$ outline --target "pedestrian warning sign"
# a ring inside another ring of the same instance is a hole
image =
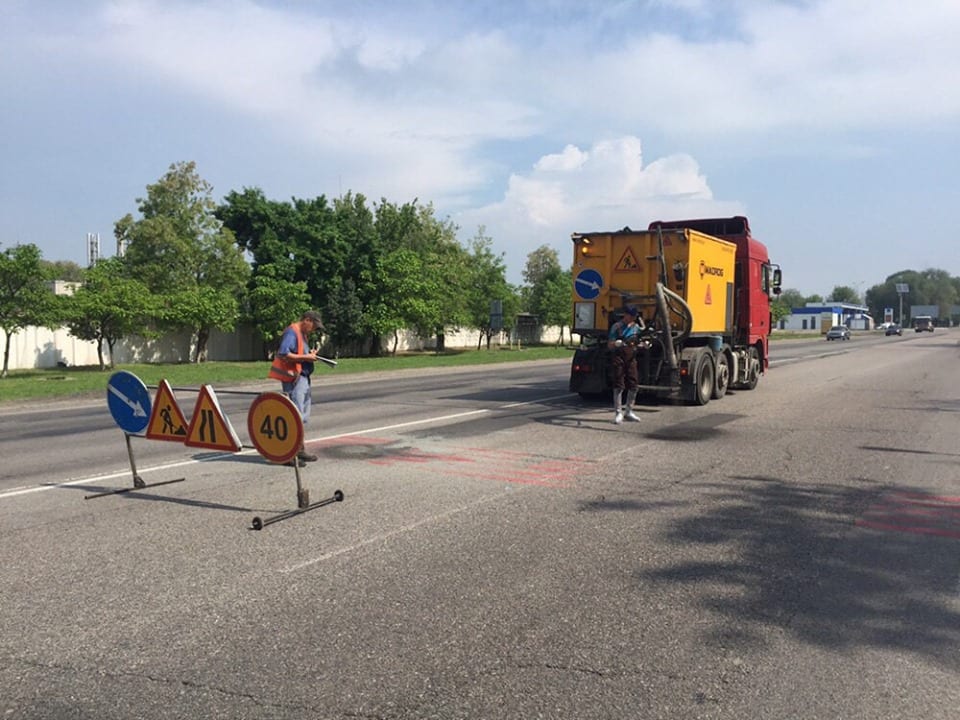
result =
[[[235,452],[239,452],[243,446],[232,426],[220,407],[218,400],[211,385],[203,385],[200,390],[190,423],[187,432],[187,437],[184,444],[188,446]]]
[[[146,438],[152,439],[179,442],[183,443],[187,436],[187,428],[188,424],[178,405],[171,388],[167,380],[161,379],[153,405],[153,409],[146,431]]]
[[[636,271],[641,268],[631,247],[628,246],[615,267],[615,271]]]

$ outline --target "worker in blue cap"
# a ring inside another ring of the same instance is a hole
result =
[[[638,324],[638,309],[632,305],[625,305],[622,309],[620,319],[609,329],[608,346],[613,354],[613,377],[614,383],[613,396],[615,416],[614,423],[620,425],[625,417],[630,421],[639,422],[640,418],[632,411],[637,393],[638,379],[638,370],[636,362],[636,350],[639,343],[642,325]],[[626,392],[626,404],[622,405],[624,389]]]

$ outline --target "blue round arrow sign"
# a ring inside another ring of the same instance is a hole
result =
[[[597,298],[603,285],[603,280],[602,275],[597,271],[589,268],[581,271],[577,276],[574,283],[577,294],[581,297],[587,300]]]
[[[110,412],[117,425],[126,432],[131,434],[140,433],[148,426],[151,414],[151,401],[149,393],[144,383],[135,375],[126,371],[118,371],[109,378],[107,389],[107,399]]]

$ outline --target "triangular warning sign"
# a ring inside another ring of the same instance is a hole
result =
[[[241,451],[242,445],[235,431],[221,409],[215,393],[211,385],[202,385],[187,432],[185,445],[193,447],[199,447],[237,452]]]
[[[709,284],[707,284],[706,289],[704,304],[707,305],[712,305],[712,298],[711,289]]]
[[[179,442],[184,442],[187,436],[187,423],[177,403],[170,386],[166,379],[160,381],[146,433],[146,438],[151,439]]]
[[[633,252],[632,248],[628,246],[615,267],[615,271],[634,271],[639,270],[640,266]]]

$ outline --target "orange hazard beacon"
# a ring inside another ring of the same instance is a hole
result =
[[[569,389],[584,396],[604,393],[611,389],[611,352],[607,346],[608,333],[626,305],[636,306],[642,331],[635,355],[638,368],[640,393],[678,396],[692,404],[702,405],[725,394],[729,388],[753,389],[768,366],[768,340],[771,327],[770,300],[781,291],[781,269],[769,261],[767,247],[752,237],[747,217],[652,222],[647,230],[573,233],[573,332],[580,335],[581,345],[574,355]]]

